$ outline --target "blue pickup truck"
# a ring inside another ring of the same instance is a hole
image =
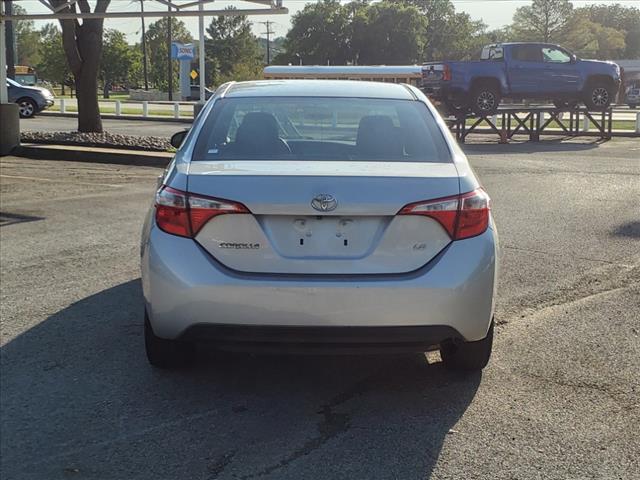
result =
[[[559,109],[573,108],[581,101],[591,110],[607,109],[615,97],[620,85],[620,69],[617,63],[580,59],[569,51],[557,45],[538,43],[503,43],[488,45],[483,48],[480,61],[434,62],[425,63],[422,67],[422,88],[427,95],[442,102],[451,114],[470,110],[479,115],[494,114],[503,98],[551,100]]]

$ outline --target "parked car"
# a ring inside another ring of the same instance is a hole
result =
[[[20,117],[25,118],[29,118],[49,107],[54,104],[54,96],[47,88],[24,86],[10,79],[7,79],[7,85],[9,101],[14,102],[18,104]]]
[[[632,88],[628,90],[628,91],[625,98],[625,102],[631,109],[635,109],[640,103],[640,88]]]
[[[620,84],[620,68],[616,63],[581,59],[558,45],[539,43],[503,43],[490,45],[483,48],[480,61],[436,62],[425,63],[422,68],[423,89],[427,95],[443,101],[449,111],[458,112],[470,109],[478,115],[494,114],[503,98],[520,99],[540,99],[551,100],[559,108],[570,108],[583,101],[590,110],[607,109],[614,99]]]
[[[437,111],[417,87],[390,83],[322,80],[288,80],[229,83],[218,88],[189,132],[178,132],[171,141],[179,150],[165,172],[142,231],[141,264],[145,312],[145,343],[148,360],[157,367],[172,367],[192,360],[195,342],[209,342],[216,348],[261,351],[319,352],[424,351],[439,347],[444,364],[454,369],[479,370],[487,364],[492,347],[497,235],[490,211],[490,200]]]

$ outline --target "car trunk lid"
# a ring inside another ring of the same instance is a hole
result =
[[[218,216],[212,219],[199,232],[196,239],[210,254],[227,267],[241,272],[295,274],[380,274],[403,273],[419,269],[440,252],[452,239],[437,221],[429,217],[395,215],[406,205],[413,202],[459,194],[458,176],[454,163],[348,162],[274,161],[229,161],[221,162],[201,161],[190,164],[188,189],[191,193],[216,197],[242,203],[251,213]]]

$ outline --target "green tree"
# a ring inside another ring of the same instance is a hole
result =
[[[416,7],[424,16],[426,20],[426,27],[424,32],[425,44],[423,55],[426,61],[441,59],[445,56],[445,49],[455,31],[450,30],[450,23],[452,18],[455,14],[455,9],[451,1],[447,0],[399,0],[402,2]]]
[[[109,92],[110,86],[114,83],[127,83],[133,61],[130,47],[127,43],[124,33],[113,29],[108,29],[104,32],[102,60],[100,66],[100,77],[103,83],[104,91],[104,98],[109,98]]]
[[[459,60],[472,58],[486,41],[484,34],[487,26],[481,21],[473,21],[469,15],[463,12],[456,12],[453,3],[449,0],[393,0],[394,2],[412,5],[424,16],[426,23],[423,35],[424,49],[422,59],[428,61],[444,59],[455,59]]]
[[[625,37],[625,43],[626,47],[624,56],[628,59],[640,59],[640,29],[636,30],[632,30],[628,32]]]
[[[39,45],[40,57],[40,61],[36,66],[36,70],[40,78],[45,80],[62,86],[62,93],[64,96],[65,84],[68,84],[72,77],[67,64],[62,42],[62,35],[59,29],[52,23],[48,23],[42,27],[38,33],[40,40]]]
[[[13,22],[14,30],[16,51],[17,55],[15,61],[16,65],[21,65],[34,66],[38,64],[40,59],[40,53],[38,48],[39,44],[39,32],[35,29],[33,20],[19,20]],[[13,4],[13,14],[26,14],[26,10],[14,1]]]
[[[307,4],[304,8],[292,17],[292,27],[287,34],[283,45],[286,53],[275,58],[274,63],[297,63],[326,65],[330,64],[343,65],[353,57],[350,47],[350,39],[348,10],[340,4],[339,0],[323,0],[319,2]]]
[[[68,65],[74,77],[78,102],[78,132],[102,132],[102,124],[97,96],[98,71],[102,52],[102,39],[104,18],[86,18],[82,19],[59,19],[62,30],[62,43]],[[78,9],[83,13],[92,13],[100,15],[108,10],[111,0],[94,0],[92,12],[92,4],[87,0],[81,0],[69,3],[64,0],[41,0],[52,9],[63,14],[75,13]]]
[[[133,45],[129,45],[129,54],[131,61],[127,85],[131,88],[138,88],[142,85],[144,81],[143,62],[143,58],[141,44],[139,43]]]
[[[262,53],[257,37],[251,32],[251,25],[246,16],[241,15],[237,16],[219,16],[213,19],[206,30],[209,36],[205,43],[206,58],[208,65],[206,83],[210,85],[217,85],[227,80],[246,80],[258,78],[262,68]],[[227,9],[235,9],[233,6]]]
[[[625,48],[625,32],[604,26],[599,23],[593,21],[587,16],[577,12],[569,23],[562,41],[563,45],[570,49],[581,57],[606,59],[619,58],[623,55]]]
[[[354,39],[353,45],[358,47],[358,63],[365,64],[413,64],[421,61],[424,44],[424,32],[426,25],[425,17],[420,15],[416,7],[383,1],[366,7],[365,23],[353,33],[361,35]]]
[[[533,41],[557,43],[562,43],[563,38],[572,17],[573,7],[571,3],[567,0],[534,0],[531,6],[527,6],[519,7],[514,15],[512,29],[520,41]]]
[[[626,7],[619,4],[615,4],[609,5],[601,4],[599,5],[590,5],[576,9],[576,13],[586,16],[590,21],[608,29],[605,33],[601,32],[603,39],[606,44],[619,45],[619,39],[615,36],[609,38],[606,32],[612,35],[614,31],[623,34],[625,45],[623,51],[617,50],[613,55],[617,58],[623,58],[635,59],[640,58],[640,9],[635,7]]]
[[[171,21],[172,40],[184,43],[188,43],[192,42],[192,38],[184,23],[180,20],[174,17],[168,18],[165,17],[149,25],[145,35],[147,43],[148,61],[149,68],[148,73],[150,82],[157,88],[166,91],[168,87],[167,71],[168,69],[167,60],[168,52],[166,43],[169,23]],[[178,86],[179,65],[179,61],[173,61],[173,82],[174,88]]]

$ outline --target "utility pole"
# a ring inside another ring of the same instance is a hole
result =
[[[264,22],[258,22],[265,25],[266,27],[266,32],[261,33],[266,34],[266,38],[267,42],[266,51],[267,55],[266,62],[268,66],[270,63],[270,35],[274,33],[274,31],[270,29],[274,22],[270,21],[266,21]]]
[[[172,35],[171,28],[172,20],[171,16],[168,16],[167,19],[168,24],[167,29],[167,54],[168,68],[167,72],[168,76],[168,100],[171,101],[173,100],[173,75],[172,60],[171,51]],[[171,12],[171,6],[169,3],[168,7],[168,11]]]
[[[15,80],[15,39],[14,34],[13,21],[7,19],[5,26],[5,35],[6,57],[6,67],[7,77]],[[5,3],[6,12],[9,16],[13,13],[12,0],[6,0]]]
[[[143,61],[143,71],[144,79],[145,91],[148,91],[148,80],[147,57],[146,38],[145,21],[144,16],[145,15],[141,16],[142,28],[142,39]],[[141,9],[141,13],[144,13],[144,0],[140,0]]]

